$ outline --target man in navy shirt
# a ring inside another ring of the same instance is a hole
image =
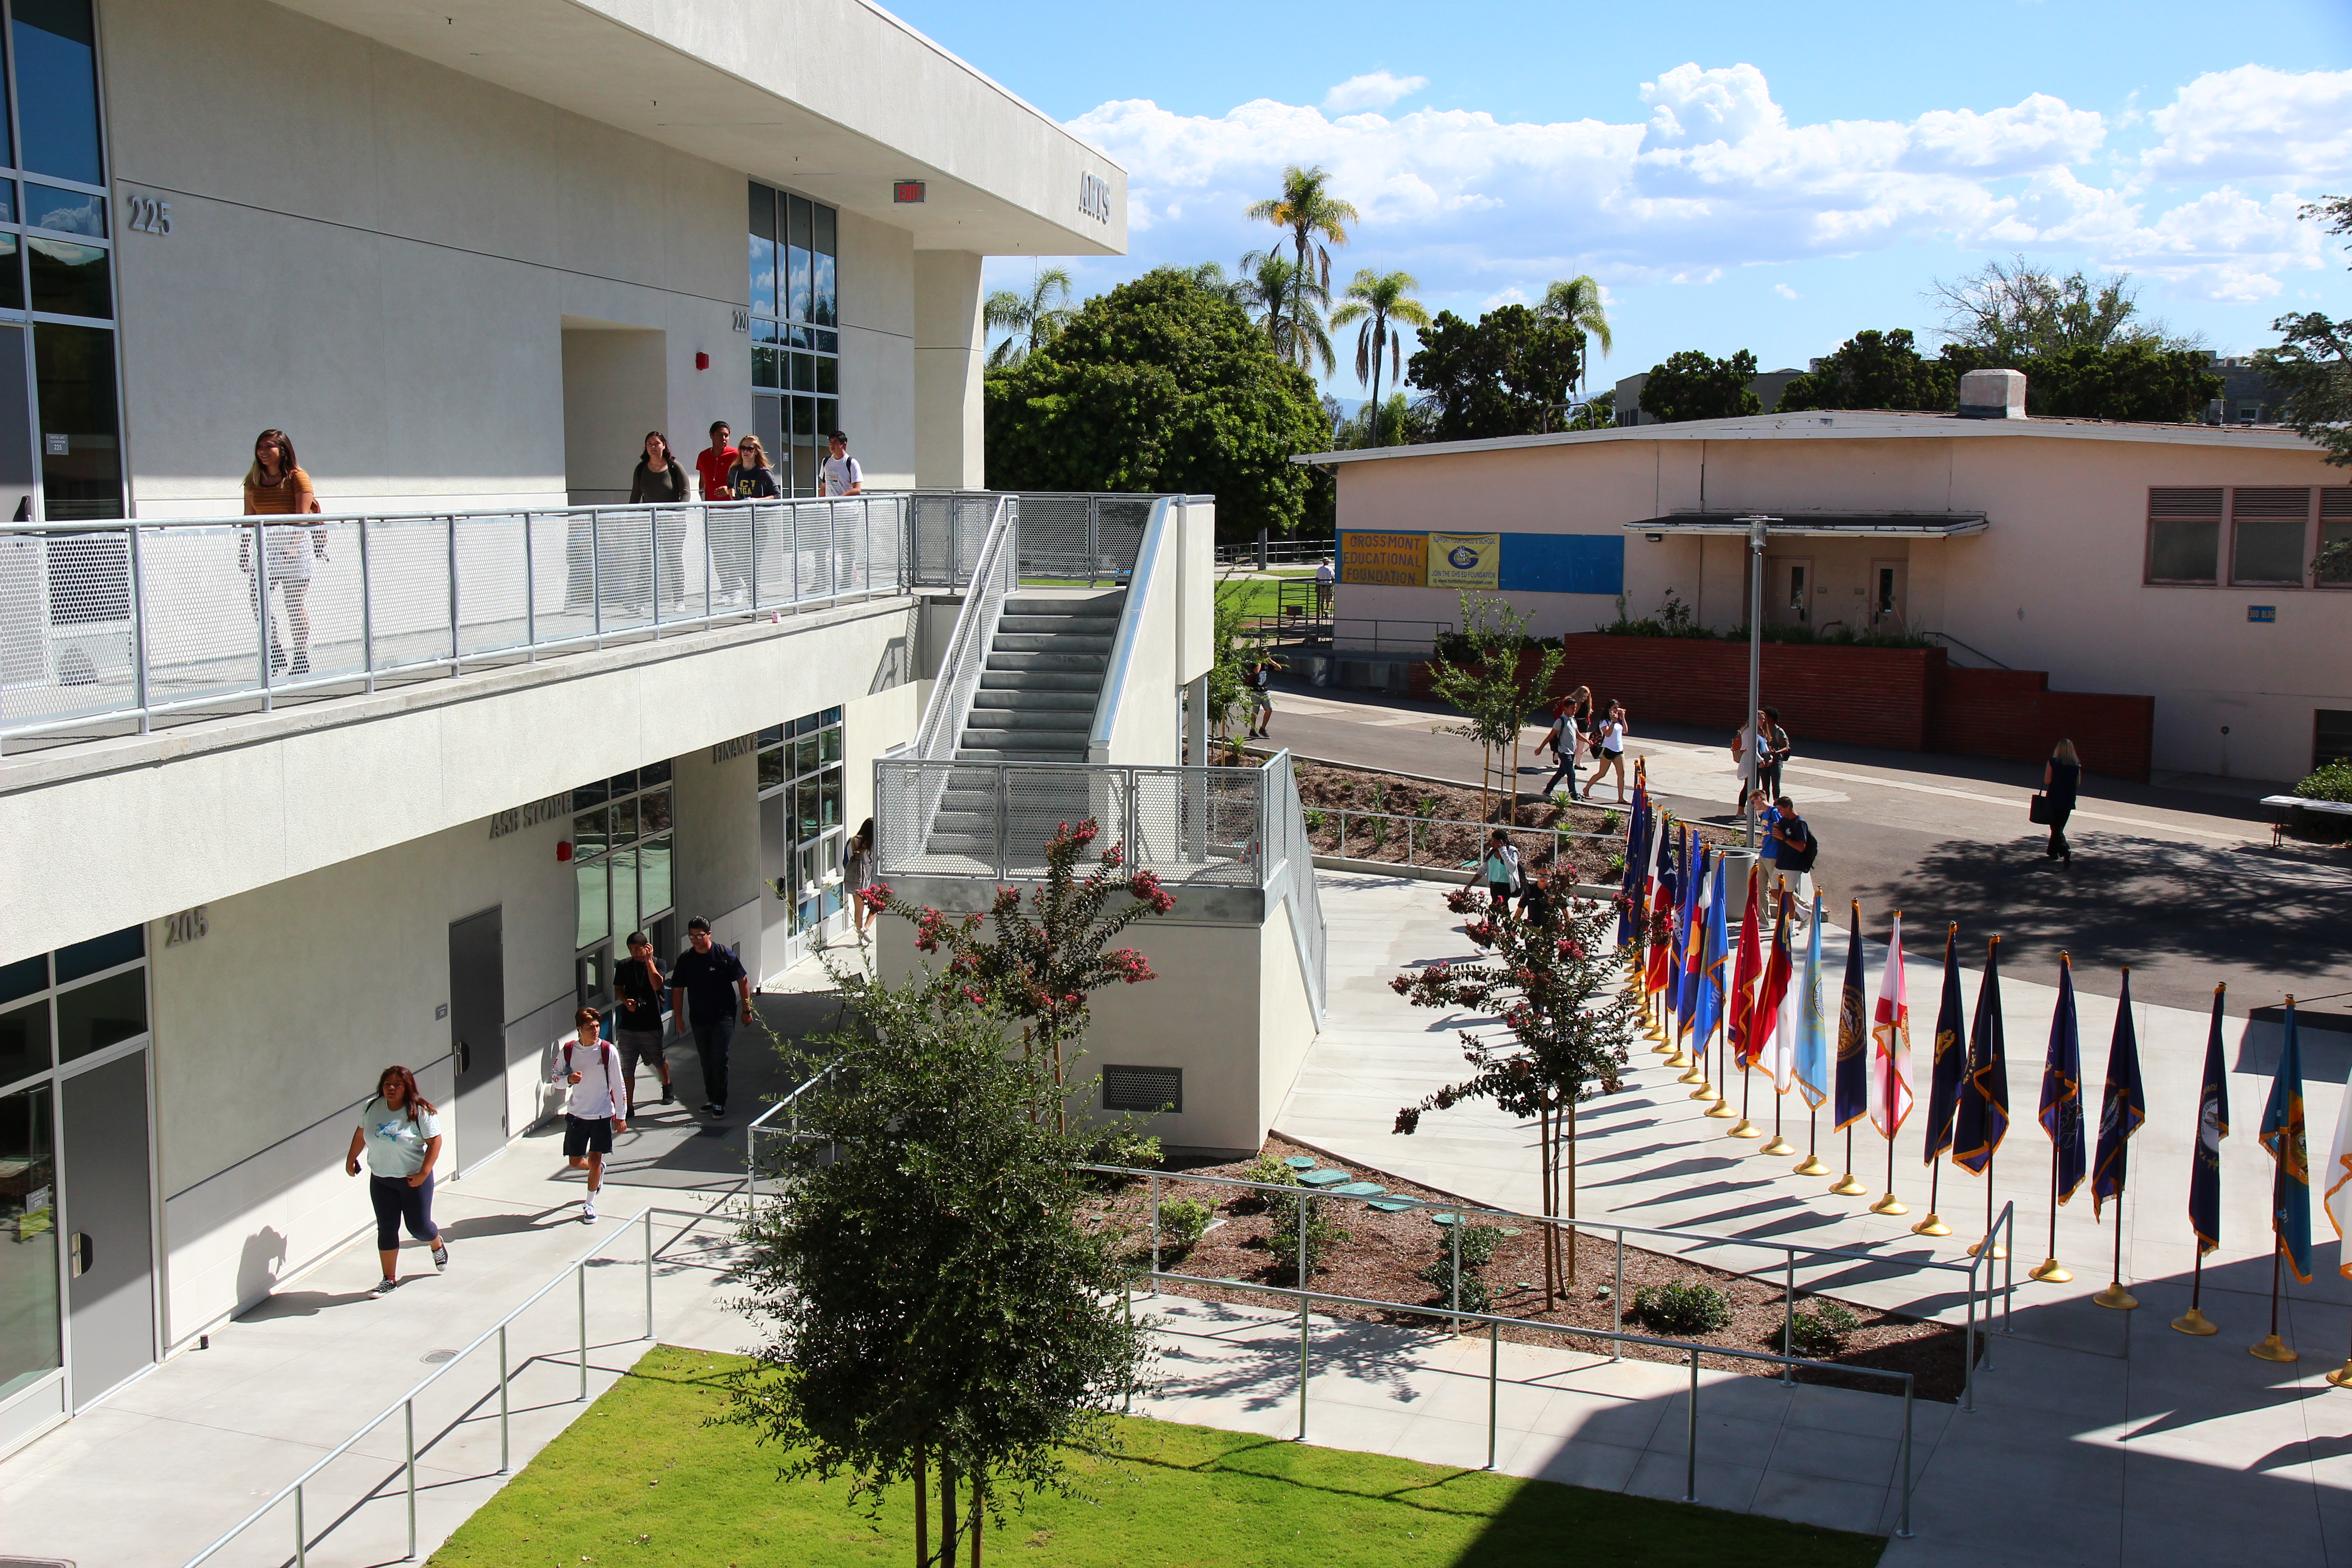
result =
[[[728,1087],[728,1056],[738,1020],[747,1025],[754,1021],[748,973],[732,952],[712,942],[709,921],[698,915],[688,921],[690,948],[679,954],[669,973],[673,1010],[688,1021],[696,1044],[709,1099],[704,1110],[714,1118],[724,1116]]]

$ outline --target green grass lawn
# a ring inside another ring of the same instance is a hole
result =
[[[1082,1463],[1088,1500],[1040,1499],[987,1536],[984,1560],[1061,1568],[1394,1568],[1474,1563],[1487,1568],[1583,1560],[1625,1568],[1719,1568],[1732,1561],[1799,1562],[1810,1568],[1869,1568],[1883,1549],[1879,1539],[1676,1504],[1136,1418],[1118,1424],[1127,1459]],[[740,1427],[702,1425],[725,1404],[718,1379],[737,1359],[657,1346],[431,1557],[438,1568],[577,1568],[580,1563],[813,1568],[912,1561],[911,1495],[900,1488],[873,1519],[846,1506],[846,1486],[778,1481],[776,1457]]]

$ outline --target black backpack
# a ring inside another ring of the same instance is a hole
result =
[[[1804,849],[1793,850],[1784,843],[1776,857],[1775,864],[1784,870],[1800,873],[1812,871],[1822,845],[1818,834],[1802,817],[1791,817],[1785,820],[1793,822],[1804,831],[1806,841]]]

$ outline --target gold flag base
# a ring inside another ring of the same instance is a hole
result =
[[[1995,1243],[1988,1255],[1992,1260],[2002,1260],[2008,1258],[2006,1247]],[[1968,1256],[1979,1256],[1984,1244],[1980,1242],[1969,1244],[1966,1250]]]
[[[2259,1343],[2249,1348],[2249,1353],[2259,1359],[2275,1363],[2293,1363],[2299,1360],[2299,1352],[2284,1342],[2279,1335],[2272,1333]]]
[[[2071,1281],[2074,1278],[2070,1271],[2063,1268],[2054,1257],[2046,1257],[2043,1262],[2029,1271],[2029,1277],[2038,1281],[2054,1283]]]
[[[2218,1326],[2205,1317],[2198,1308],[2192,1307],[2186,1314],[2171,1322],[2170,1327],[2176,1331],[2192,1336],[2210,1336],[2218,1333]]]
[[[1829,1169],[1817,1154],[1810,1153],[1794,1168],[1792,1173],[1806,1176],[1815,1176],[1827,1173]]]
[[[1736,1118],[1738,1112],[1726,1100],[1718,1096],[1702,1115],[1710,1119],[1729,1119]]]
[[[1706,1085],[1706,1079],[1697,1058],[1695,1055],[1685,1059],[1685,1069],[1675,1081],[1685,1084]],[[1711,1088],[1703,1090],[1692,1098],[1711,1097]]]
[[[1838,1182],[1828,1190],[1832,1195],[1859,1195],[1867,1193],[1867,1186],[1849,1172],[1843,1174]]]
[[[1793,1146],[1788,1143],[1783,1137],[1777,1133],[1759,1150],[1762,1154],[1780,1156],[1794,1152]]]
[[[1661,1065],[1671,1068],[1687,1069],[1693,1066],[1692,1060],[1683,1053],[1679,1046],[1670,1045],[1664,1048],[1664,1059]]]
[[[2339,1387],[2352,1386],[2352,1359],[2348,1359],[2345,1366],[2336,1371],[2325,1374],[2325,1380],[2331,1384]]]
[[[1945,1237],[1953,1234],[1951,1227],[1941,1220],[1938,1215],[1932,1212],[1910,1228],[1914,1234],[1928,1237]]]
[[[1888,1215],[1899,1215],[1909,1213],[1907,1205],[1902,1203],[1893,1192],[1889,1191],[1880,1200],[1870,1206],[1868,1212]]]
[[[2092,1299],[2095,1304],[2113,1310],[2128,1310],[2136,1309],[2139,1303],[2137,1300],[2122,1287],[2119,1280],[2112,1280],[2109,1287],[2095,1294]]]
[[[1727,1136],[1741,1139],[1755,1139],[1762,1136],[1760,1130],[1756,1128],[1747,1118],[1741,1117],[1736,1126],[1727,1131]]]

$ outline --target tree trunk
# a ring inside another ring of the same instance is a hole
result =
[[[917,1568],[930,1568],[931,1559],[928,1518],[929,1487],[927,1450],[924,1445],[918,1444],[915,1452],[915,1524],[917,1552]]]
[[[953,1465],[943,1456],[940,1468],[940,1550],[938,1561],[946,1568],[952,1568],[957,1542],[957,1525],[955,1474]]]
[[[1555,1177],[1550,1131],[1550,1111],[1549,1106],[1539,1106],[1538,1142],[1539,1205],[1542,1213],[1548,1217],[1555,1212]],[[1557,1308],[1557,1228],[1548,1224],[1544,1228],[1544,1288],[1547,1313]]]
[[[1577,1267],[1577,1232],[1573,1223],[1576,1217],[1576,1103],[1570,1099],[1566,1108],[1565,1129],[1566,1145],[1566,1215],[1571,1223],[1568,1231],[1567,1278],[1570,1286],[1575,1282]]]
[[[976,1476],[971,1487],[970,1568],[982,1568],[983,1516],[982,1511],[982,1484]]]

